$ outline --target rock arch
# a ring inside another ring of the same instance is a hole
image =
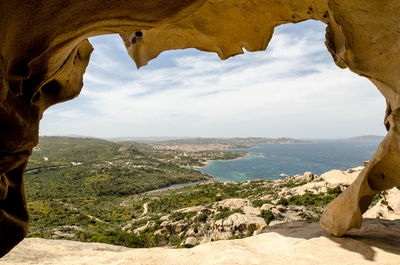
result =
[[[89,60],[92,49],[87,37],[110,33],[120,33],[130,55],[140,67],[164,50],[194,47],[204,51],[216,52],[223,59],[243,52],[243,47],[250,51],[265,50],[276,26],[286,23],[295,23],[310,19],[320,20],[327,25],[326,36],[326,46],[339,67],[347,67],[354,72],[371,80],[387,100],[387,109],[384,122],[388,132],[368,165],[353,184],[340,196],[327,207],[321,220],[321,225],[329,232],[335,235],[343,235],[349,228],[361,226],[361,213],[366,209],[375,193],[400,184],[399,170],[400,160],[400,62],[400,2],[395,0],[384,1],[306,0],[295,1],[281,0],[124,0],[117,1],[79,0],[20,0],[17,6],[14,0],[1,0],[0,5],[0,189],[0,256],[4,255],[26,235],[29,221],[24,194],[23,176],[28,158],[38,139],[39,122],[44,111],[51,105],[77,97],[82,87],[82,78]]]

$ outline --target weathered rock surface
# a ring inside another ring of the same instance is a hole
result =
[[[273,225],[302,220],[315,220],[319,218],[323,209],[321,205],[316,204],[315,198],[326,199],[333,194],[338,194],[347,185],[347,179],[342,182],[336,181],[337,186],[328,193],[330,184],[311,172],[307,172],[302,175],[289,176],[282,180],[276,180],[271,182],[249,181],[244,183],[236,182],[223,183],[235,190],[235,186],[247,189],[250,195],[256,186],[259,193],[248,198],[231,198],[219,201],[212,204],[201,205],[177,209],[170,214],[158,217],[161,222],[159,226],[145,214],[137,221],[142,222],[142,218],[149,220],[145,225],[132,229],[133,222],[121,227],[125,231],[139,234],[150,231],[157,235],[164,236],[168,239],[179,240],[182,246],[190,246],[186,242],[188,237],[196,238],[196,243],[203,244],[212,241],[241,238],[257,234],[268,225]],[[344,172],[353,172],[354,168],[344,171],[331,171],[330,179],[342,179]],[[293,201],[289,202],[292,196],[298,199],[309,200],[307,206],[301,205]],[[280,200],[286,198],[286,203]],[[317,195],[312,198],[311,194]]]
[[[197,242],[196,238],[194,237],[189,237],[185,240],[184,245],[187,246],[195,246]]]
[[[347,187],[347,186],[351,185],[360,173],[364,168],[365,167],[359,167],[351,169],[345,171],[339,170],[332,170],[325,173],[320,176],[327,184],[327,186],[332,188],[337,186],[339,185]]]
[[[221,201],[217,203],[217,207],[221,209],[223,208],[236,209],[242,208],[245,207],[251,207],[252,205],[253,204],[249,201],[251,200],[245,199],[234,198],[232,199],[228,199]]]
[[[400,221],[390,221],[375,219],[366,219],[362,228],[350,231],[346,237],[340,238],[332,236],[322,230],[318,223],[295,222],[272,227],[261,234],[246,239],[212,242],[189,249],[167,249],[163,248],[143,249],[132,249],[97,243],[85,243],[60,240],[26,239],[2,259],[0,260],[0,264],[8,265],[27,264],[57,264],[61,265],[80,264],[105,264],[109,265],[136,264],[188,265],[193,264],[282,264],[286,265],[313,264],[399,264],[400,246]]]
[[[266,224],[263,218],[259,217],[256,217],[245,215],[239,213],[235,213],[231,215],[225,220],[219,220],[215,222],[215,224],[216,228],[220,231],[228,231],[233,232],[236,230],[238,230],[243,233],[248,233],[253,234],[254,232],[259,233],[263,229]]]
[[[197,206],[179,209],[175,211],[170,215],[160,217],[163,221],[154,233],[160,235],[165,235],[169,237],[176,237],[182,241],[181,246],[191,246],[197,243],[201,244],[212,241],[230,239],[233,237],[239,238],[260,233],[267,224],[261,216],[261,209],[257,207],[253,207],[251,201],[247,199],[235,198],[220,201],[208,206]],[[132,231],[138,234],[146,229],[156,227],[154,222],[150,221],[144,225]],[[178,217],[178,221],[174,215],[178,213],[187,213],[191,217]],[[127,232],[131,231],[129,227],[125,227]],[[196,239],[196,243],[192,244],[189,242],[194,242],[192,238]],[[233,185],[240,185],[238,182]],[[278,206],[272,205],[272,207],[280,207]],[[224,215],[219,217],[222,213]]]
[[[295,195],[303,195],[308,192],[309,193],[317,194],[321,192],[325,193],[330,188],[334,188],[339,186],[341,189],[345,189],[354,181],[364,168],[365,167],[360,166],[360,167],[353,168],[346,170],[339,170],[335,169],[324,173],[319,177],[310,172],[305,172],[304,175],[297,175],[290,177],[285,178],[285,182],[291,182],[297,184],[304,184],[291,188],[284,188],[278,195],[285,197]]]
[[[327,183],[324,181],[318,181],[320,182],[315,182],[307,183],[301,186],[296,187],[289,189],[283,190],[279,195],[283,196],[292,195],[302,195],[308,192],[316,194],[322,192],[326,192],[327,190]]]
[[[57,0],[20,0],[16,8],[15,0],[1,0],[0,5],[0,237],[0,256],[7,252],[26,235],[29,221],[25,199],[23,177],[27,160],[38,140],[39,122],[44,111],[52,105],[74,98],[80,93],[83,77],[92,49],[87,37],[111,33],[120,34],[131,56],[139,66],[145,64],[164,50],[194,47],[204,51],[216,52],[223,59],[242,53],[244,48],[250,51],[265,50],[272,36],[274,28],[281,24],[314,19],[327,24],[326,45],[336,64],[367,78],[375,84],[387,101],[387,108],[384,123],[388,133],[367,166],[345,192],[327,207],[320,224],[332,234],[343,235],[349,228],[361,226],[362,217],[376,192],[389,189],[400,184],[400,98],[399,94],[400,84],[400,0],[381,1],[309,0],[292,1],[288,0],[233,1],[213,0],[122,0],[118,1],[76,0],[65,1]]]
[[[382,199],[373,207],[363,214],[363,218],[376,218],[387,219],[391,220],[400,219],[400,190],[396,187],[389,190],[382,192]]]

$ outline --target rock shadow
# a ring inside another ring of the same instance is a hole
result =
[[[320,226],[318,222],[300,221],[278,224],[265,229],[262,233],[274,232],[286,237],[299,238],[303,238],[307,240],[320,237],[326,238],[336,243],[340,247],[349,251],[361,254],[366,260],[373,261],[375,260],[376,252],[374,248],[380,249],[384,251],[399,255],[399,263],[400,261],[400,220],[388,220],[368,218],[363,219],[362,227],[359,229],[351,229],[343,237],[337,237],[328,233]]]

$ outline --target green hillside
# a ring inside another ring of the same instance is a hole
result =
[[[96,235],[104,233],[116,233],[121,229],[121,225],[138,218],[143,211],[143,199],[132,200],[132,198],[144,192],[176,184],[212,179],[213,177],[192,169],[190,167],[204,165],[205,161],[213,159],[231,159],[243,156],[247,152],[217,151],[198,151],[194,152],[180,151],[162,151],[153,149],[150,145],[140,143],[126,142],[116,143],[93,138],[49,137],[40,137],[39,144],[35,147],[29,162],[25,176],[26,192],[31,221],[29,236],[37,237],[52,238],[56,236],[69,239],[61,234],[72,229],[75,235],[80,233]],[[140,226],[142,221],[138,220],[134,226]]]
[[[175,164],[163,161],[160,157],[152,156],[150,149],[136,148],[133,144],[123,145],[98,139],[84,138],[54,137],[41,137],[39,145],[35,149],[29,163],[26,175],[27,196],[29,200],[56,198],[75,196],[98,196],[102,195],[113,196],[131,195],[174,184],[210,179],[211,177],[194,170],[181,167]]]
[[[286,198],[278,196],[282,190],[305,184],[302,179],[289,178],[284,181],[216,182],[204,183],[179,189],[150,191],[173,184],[205,180],[212,177],[194,170],[190,167],[204,165],[207,160],[222,159],[233,159],[246,155],[247,152],[214,150],[193,151],[187,150],[159,150],[146,143],[122,142],[116,143],[98,139],[61,137],[41,137],[39,144],[35,149],[29,163],[25,177],[28,206],[31,220],[30,229],[28,237],[77,240],[87,242],[99,242],[132,247],[154,247],[158,246],[187,247],[186,240],[191,237],[196,237],[197,242],[221,239],[221,227],[217,224],[235,214],[252,221],[257,217],[259,229],[273,222],[281,222],[289,220],[318,220],[324,206],[341,192],[341,188],[329,189],[324,193],[296,195]],[[232,227],[227,228],[230,232],[228,239],[240,238],[252,235],[254,231],[247,230],[255,224],[245,224],[237,226],[232,223]],[[229,208],[224,199],[245,200],[254,207]]]

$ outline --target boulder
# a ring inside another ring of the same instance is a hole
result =
[[[133,231],[134,233],[138,234],[148,228],[152,228],[156,226],[156,223],[152,221],[149,221],[146,223],[147,224],[138,228]]]
[[[260,217],[251,216],[238,213],[234,213],[227,218],[223,220],[221,219],[216,221],[214,226],[215,226],[216,231],[223,232],[230,232],[233,234],[239,232],[244,235],[255,233],[253,232],[259,233],[263,228],[266,224],[264,219]],[[220,238],[222,237],[217,237]]]
[[[261,210],[258,208],[250,206],[244,206],[242,209],[245,214],[246,215],[257,216],[261,214]]]
[[[350,169],[346,171],[338,170],[332,170],[325,173],[320,176],[320,178],[324,180],[326,182],[327,186],[333,188],[339,185],[344,186],[348,186],[353,183],[364,167],[358,167],[356,168]]]
[[[160,225],[164,228],[160,229],[163,231],[160,233],[166,232],[169,234],[177,234],[182,232],[186,229],[187,225],[187,224],[182,221],[165,221]]]
[[[282,213],[286,212],[286,207],[282,205],[277,205],[276,208],[280,213]]]
[[[326,182],[322,181],[318,181],[320,182],[313,182],[307,183],[301,186],[298,186],[290,189],[286,189],[279,194],[283,197],[288,196],[299,195],[303,195],[307,192],[310,192],[314,194],[317,194],[321,192],[326,192],[327,190],[326,186]]]
[[[374,218],[387,219],[391,220],[400,219],[400,190],[396,187],[389,190],[382,192],[382,198],[375,206],[371,208],[363,214],[363,218]]]
[[[200,244],[204,244],[210,242],[211,242],[211,237],[207,235],[206,235],[201,239]]]
[[[306,172],[302,175],[296,175],[291,178],[287,178],[287,182],[288,181],[302,182],[305,181],[310,182],[314,180],[314,179],[318,177],[313,173],[311,172]]]
[[[221,209],[226,208],[233,209],[237,209],[242,208],[246,206],[252,206],[252,205],[251,201],[247,199],[233,198],[231,199],[227,199],[216,203],[217,208]]]
[[[276,208],[272,208],[271,211],[273,214],[276,220],[277,219],[281,219],[282,217],[281,211],[280,211]]]
[[[215,241],[216,240],[226,240],[230,239],[233,235],[232,231],[216,231],[211,234],[211,240]]]
[[[311,172],[305,172],[303,176],[303,180],[302,178],[303,181],[307,181],[309,182],[314,180],[317,176]]]
[[[275,208],[275,205],[267,203],[268,204],[263,204],[260,209],[263,210],[272,210],[270,209]]]
[[[188,246],[195,246],[197,242],[197,239],[194,237],[189,237],[185,240],[183,245]]]
[[[196,233],[192,227],[188,229],[186,233],[187,238],[188,237],[192,237],[196,236]]]
[[[206,208],[206,207],[201,205],[200,206],[196,206],[184,208],[177,210],[175,211],[178,212],[186,213],[189,212],[200,212],[207,209]]]
[[[249,233],[253,234],[254,231],[261,231],[264,226],[266,226],[265,220],[263,218],[259,217],[249,216],[238,213],[234,213],[236,214],[233,214],[227,218],[226,223],[229,226],[233,226],[234,230],[238,230],[244,234]],[[224,224],[225,226],[225,222],[224,220]]]

